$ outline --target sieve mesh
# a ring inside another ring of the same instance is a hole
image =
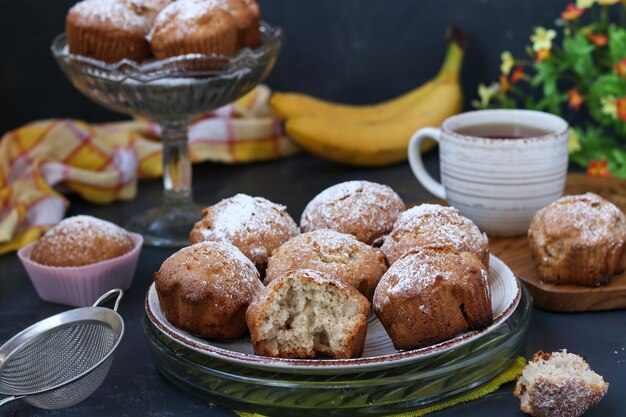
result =
[[[39,335],[9,354],[4,364],[0,369],[0,391],[13,393],[15,395],[28,394],[51,388],[69,381],[81,375],[89,370],[106,356],[114,346],[116,338],[115,331],[106,323],[99,321],[78,321],[66,326],[54,328]]]

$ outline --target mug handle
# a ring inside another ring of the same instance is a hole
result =
[[[431,193],[438,198],[445,199],[446,195],[443,185],[435,180],[426,170],[422,159],[422,155],[420,151],[422,142],[430,137],[438,143],[440,142],[441,129],[437,128],[427,127],[428,128],[423,128],[414,133],[408,145],[408,158],[410,166],[417,180]]]

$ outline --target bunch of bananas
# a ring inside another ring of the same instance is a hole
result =
[[[303,94],[293,93],[276,93],[271,97],[270,105],[275,114],[285,122],[287,136],[311,154],[338,162],[357,166],[378,166],[400,162],[407,159],[407,145],[412,134],[418,129],[428,126],[438,126],[448,117],[459,112],[462,107],[462,93],[459,81],[459,75],[464,49],[464,37],[458,28],[453,27],[448,33],[448,47],[445,59],[438,75],[421,86],[398,97],[378,104],[361,106],[333,103]],[[433,143],[424,142],[427,147],[431,147]]]

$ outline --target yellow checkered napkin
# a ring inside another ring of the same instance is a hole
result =
[[[116,200],[129,200],[136,196],[137,178],[154,178],[162,174],[161,144],[158,140],[159,127],[147,121],[137,121],[92,125],[77,120],[49,120],[35,122],[5,134],[0,141],[0,254],[15,250],[35,240],[44,232],[63,218],[68,202],[55,186],[77,193],[88,201],[96,203],[109,203]],[[260,86],[234,103],[205,115],[193,123],[189,131],[189,144],[192,161],[217,161],[227,163],[241,163],[285,157],[296,152],[297,148],[282,135],[279,124],[272,115],[267,104],[271,93],[268,87]]]
[[[496,391],[501,385],[514,380],[520,374],[526,363],[525,357],[518,357],[511,367],[485,384],[451,400],[425,407],[418,410],[387,416],[390,417],[418,417],[459,404],[475,400]],[[239,411],[233,411],[240,417],[265,417],[256,413],[243,412]]]

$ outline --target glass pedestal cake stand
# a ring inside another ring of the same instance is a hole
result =
[[[271,416],[299,417],[312,416],[365,416],[388,415],[414,410],[461,395],[485,383],[510,367],[521,352],[529,328],[532,312],[532,298],[523,286],[520,302],[512,314],[493,331],[459,347],[403,365],[382,367],[365,372],[337,372],[333,374],[298,373],[259,369],[217,359],[190,349],[173,338],[169,338],[154,325],[148,317],[144,317],[144,330],[157,367],[164,376],[175,384],[215,404],[236,410],[249,411]]]
[[[203,112],[213,110],[235,100],[251,90],[267,77],[274,65],[283,40],[283,30],[261,23],[261,45],[253,50],[246,48],[231,57],[212,55],[191,54],[162,60],[140,63],[126,60],[112,64],[69,53],[66,36],[62,34],[56,37],[51,48],[53,54],[62,70],[75,87],[88,97],[104,107],[133,116],[144,116],[157,122],[160,126],[163,145],[163,175],[164,193],[162,205],[132,219],[127,226],[130,230],[143,234],[146,243],[158,246],[183,246],[188,244],[188,235],[194,223],[200,216],[200,207],[193,202],[190,160],[187,141],[187,128],[193,117]]]

